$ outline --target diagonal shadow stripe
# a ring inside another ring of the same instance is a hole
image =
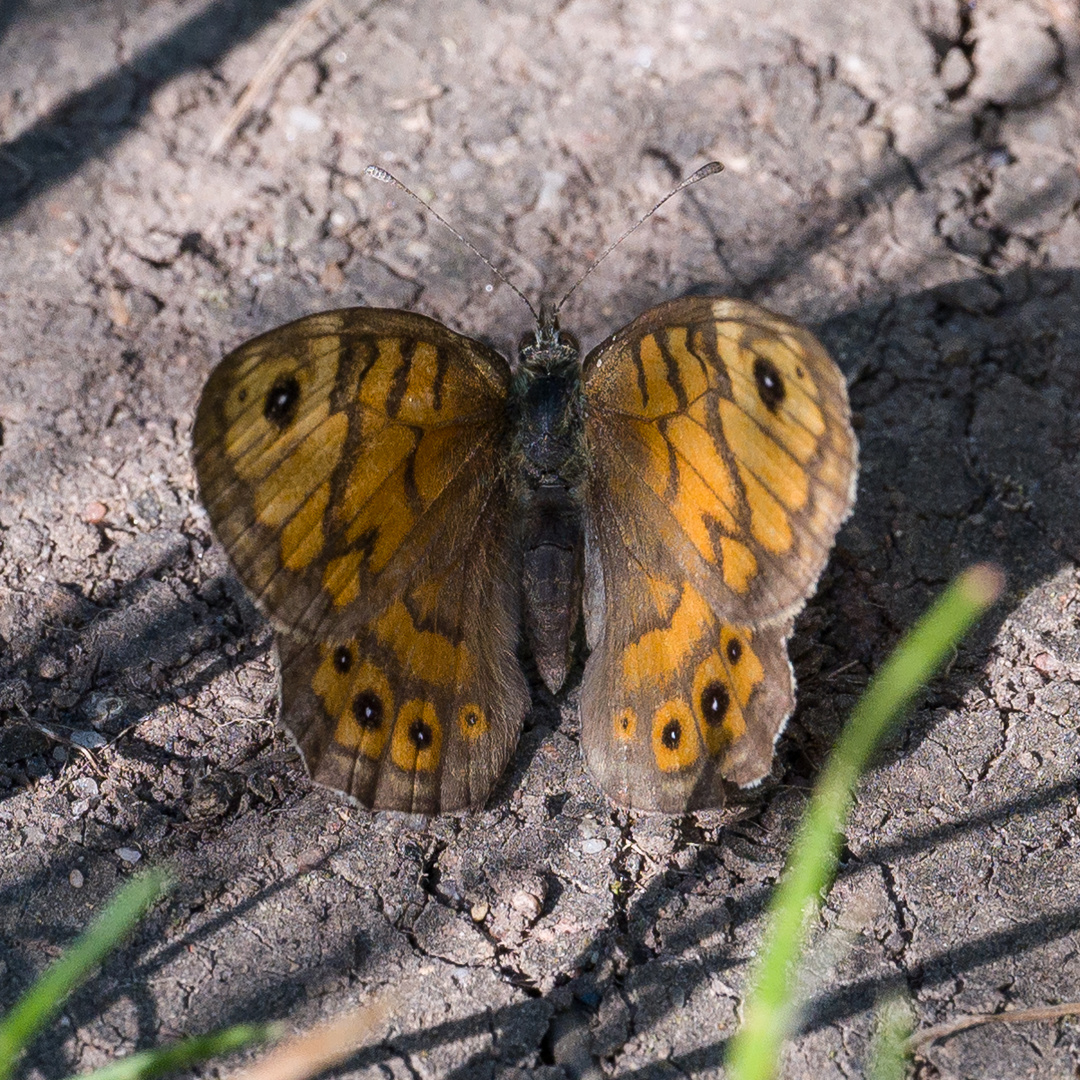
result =
[[[240,42],[248,40],[281,12],[297,4],[299,0],[219,0],[136,54],[128,62],[84,89],[71,94],[20,135],[0,146],[0,222],[9,219],[44,189],[70,178],[87,162],[105,152],[126,135],[146,111],[155,90],[185,72],[212,66]],[[0,32],[11,21],[0,0]]]

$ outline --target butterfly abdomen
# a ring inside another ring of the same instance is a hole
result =
[[[583,435],[579,401],[580,390],[576,363],[559,371],[530,375],[520,387],[515,460],[519,471],[518,481],[519,525],[522,551],[525,630],[543,681],[553,693],[563,685],[572,659],[574,634],[580,606],[582,563],[582,517],[579,489],[582,470]]]

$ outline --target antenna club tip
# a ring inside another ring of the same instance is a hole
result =
[[[692,174],[684,183],[687,185],[697,182],[708,177],[724,171],[724,165],[718,161],[711,161],[701,167]]]
[[[369,164],[365,170],[365,175],[384,183],[393,183],[392,175],[384,169],[374,164]]]

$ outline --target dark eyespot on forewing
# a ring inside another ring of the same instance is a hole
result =
[[[763,357],[757,357],[754,362],[754,377],[759,398],[764,406],[772,413],[777,412],[786,395],[786,389],[783,378],[779,370],[773,362]]]
[[[267,395],[264,405],[264,418],[282,429],[291,424],[296,415],[301,393],[299,383],[294,376],[285,376],[276,380]]]

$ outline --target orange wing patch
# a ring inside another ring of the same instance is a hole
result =
[[[679,604],[672,615],[668,626],[650,630],[625,648],[622,661],[625,684],[631,693],[645,687],[665,682],[683,665],[715,621],[709,605],[689,584],[684,584]]]
[[[418,629],[404,602],[398,599],[372,624],[376,638],[392,650],[403,667],[416,678],[432,685],[455,687],[467,686],[472,681],[475,669],[474,659],[463,641],[456,644],[443,634],[434,631]]]

